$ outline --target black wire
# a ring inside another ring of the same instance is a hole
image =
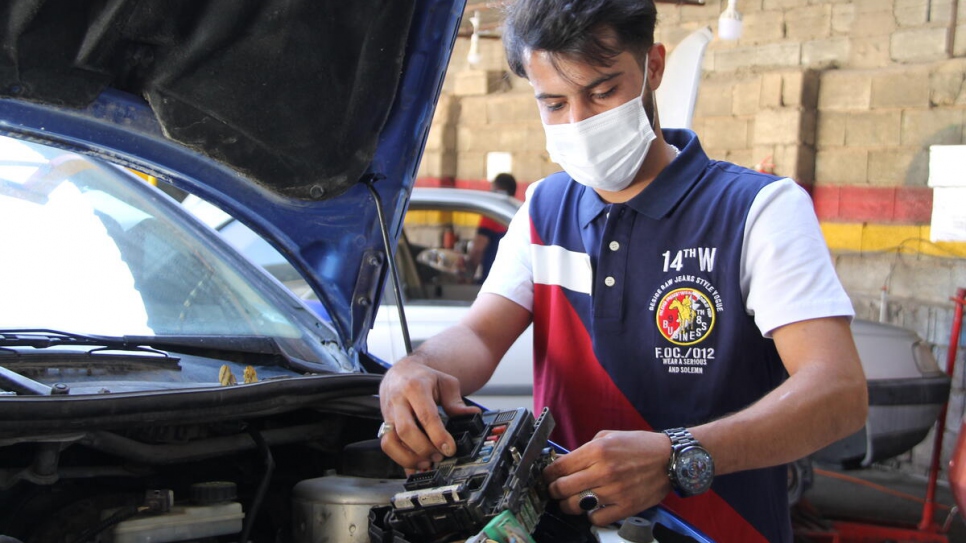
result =
[[[408,355],[412,353],[412,344],[403,306],[403,302],[397,268],[389,238],[388,229],[385,220],[383,209],[379,195],[372,183],[376,180],[376,176],[369,176],[365,181],[375,201],[383,242],[385,252],[387,256],[390,276],[395,294],[397,307],[406,353]]]
[[[101,533],[125,520],[133,517],[140,513],[139,507],[126,507],[116,512],[109,517],[99,522],[98,524],[84,532],[73,541],[73,543],[83,543],[92,539]]]
[[[249,426],[247,430],[249,434],[255,442],[265,461],[265,473],[259,485],[246,518],[240,540],[240,543],[248,543],[248,539],[254,524],[256,517],[266,493],[275,467],[275,463],[270,449],[260,432]]]

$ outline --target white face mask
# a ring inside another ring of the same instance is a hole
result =
[[[546,138],[546,147],[552,161],[556,162],[576,181],[591,188],[614,192],[622,190],[629,186],[640,169],[652,143],[656,138],[643,106],[643,96],[647,86],[647,72],[645,67],[644,80],[641,95],[619,106],[575,123],[548,125],[544,123]]]

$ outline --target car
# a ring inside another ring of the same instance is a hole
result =
[[[862,319],[854,319],[851,324],[852,333],[867,382],[869,403],[866,423],[860,430],[827,446],[806,458],[789,465],[789,491],[790,503],[795,504],[810,489],[813,478],[813,463],[841,470],[862,469],[906,453],[922,442],[933,428],[949,397],[952,379],[940,367],[928,342],[924,341],[915,331],[895,325]]]
[[[814,458],[820,462],[835,464],[845,469],[864,468],[907,452],[922,441],[933,427],[949,396],[952,379],[939,366],[929,344],[913,330],[889,324],[855,318],[852,324],[852,331],[868,382],[869,410],[865,426],[859,431],[817,453]]]
[[[84,0],[25,1],[17,4],[0,30],[0,220],[5,242],[0,277],[0,539],[6,542],[265,541],[389,541],[404,520],[448,522],[447,541],[479,528],[480,522],[543,504],[535,463],[552,460],[551,413],[534,416],[527,410],[491,411],[477,418],[451,420],[466,448],[452,462],[466,460],[474,475],[445,486],[427,485],[425,473],[410,478],[380,450],[378,389],[386,366],[368,352],[368,334],[374,322],[436,102],[462,13],[462,5],[451,0],[202,2],[104,2]],[[270,241],[319,299],[313,307],[235,249],[160,188],[167,185],[204,198]],[[708,541],[660,506],[646,513],[670,530]],[[491,430],[499,452],[491,463],[475,453]],[[480,515],[436,515],[441,498],[450,511]],[[582,527],[564,532],[571,538],[590,532],[584,516]],[[549,506],[540,521],[577,522],[553,516]]]

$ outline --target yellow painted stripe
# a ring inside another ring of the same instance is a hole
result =
[[[152,185],[157,186],[157,181],[156,177],[149,175],[139,171],[133,169],[129,169],[130,172],[136,175],[146,181]]]
[[[412,210],[407,213],[405,219],[405,224],[410,225],[439,225],[450,223],[457,227],[462,226],[474,227],[478,225],[480,219],[480,215],[476,213],[457,211],[438,211]]]
[[[864,252],[897,252],[959,258],[966,257],[966,242],[930,242],[930,227],[926,225],[895,225],[860,223],[837,223],[823,222],[821,227],[829,248],[833,251]]]

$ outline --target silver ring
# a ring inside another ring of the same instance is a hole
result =
[[[393,424],[388,422],[383,422],[380,426],[377,433],[377,438],[381,439],[384,435],[388,433],[393,431]]]
[[[584,511],[589,513],[601,507],[600,500],[598,496],[591,490],[586,490],[577,495],[579,499],[578,504],[579,508]]]

